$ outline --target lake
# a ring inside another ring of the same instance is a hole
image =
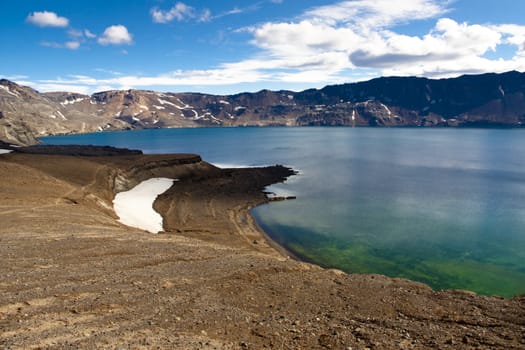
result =
[[[206,161],[225,166],[288,165],[299,171],[299,175],[270,189],[279,193],[298,196],[296,200],[275,202],[255,208],[252,212],[257,221],[272,238],[301,259],[353,273],[375,273],[421,281],[436,289],[465,289],[488,295],[512,296],[525,293],[525,130],[477,129],[363,128],[306,128],[214,128],[166,129],[114,132],[41,138],[46,144],[93,144],[140,149],[147,153],[199,153]]]

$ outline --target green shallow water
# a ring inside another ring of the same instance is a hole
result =
[[[369,243],[359,242],[352,242],[348,240],[325,236],[312,231],[291,227],[269,226],[263,225],[263,228],[271,232],[286,232],[286,240],[272,235],[280,244],[302,260],[318,264],[324,267],[337,268],[352,273],[379,273],[394,277],[405,278],[425,283],[435,289],[461,289],[475,291],[480,294],[512,297],[519,291],[525,290],[525,271],[518,266],[514,266],[512,259],[495,261],[487,259],[472,257],[467,253],[456,256],[446,256],[446,254],[415,254],[411,251],[381,247]]]
[[[433,129],[319,128],[211,128],[207,129],[178,129],[107,133],[44,138],[45,143],[66,144],[70,143],[108,145],[141,149],[148,153],[189,152],[201,154],[205,160],[221,164],[250,165],[285,164],[299,170],[300,174],[279,185],[269,188],[279,193],[297,195],[297,200],[276,202],[256,208],[252,211],[257,220],[273,239],[301,258],[321,265],[358,273],[376,273],[422,281],[437,289],[465,289],[488,295],[512,296],[525,293],[525,130]]]

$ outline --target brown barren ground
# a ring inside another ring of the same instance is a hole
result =
[[[291,259],[272,247],[249,215],[248,208],[266,201],[261,188],[291,174],[286,168],[220,170],[202,161],[196,155],[168,155],[156,156],[126,155],[98,157],[34,154],[7,154],[0,157],[0,349],[404,349],[525,349],[525,297],[507,299],[480,296],[464,291],[434,291],[419,283],[376,275],[352,275],[333,270],[327,270]],[[173,187],[155,201],[155,208],[164,215],[166,233],[155,235],[119,224],[112,208],[113,193],[130,188],[148,178],[158,176],[180,178]]]

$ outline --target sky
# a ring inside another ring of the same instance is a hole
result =
[[[66,91],[90,94],[94,92],[115,89],[143,89],[173,92],[198,92],[222,95],[266,89],[298,91],[333,84],[366,80],[381,76],[415,76],[442,78],[489,72],[525,71],[525,1],[519,0],[217,0],[89,0],[0,0],[0,78],[5,78],[41,91]]]

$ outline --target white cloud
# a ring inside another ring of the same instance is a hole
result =
[[[160,9],[156,7],[151,9],[150,14],[151,12],[152,20],[156,23],[168,23],[174,20],[180,21],[195,20],[199,22],[208,22],[213,18],[210,10],[206,8],[199,12],[195,8],[185,4],[181,2],[178,2],[170,9],[166,11]]]
[[[207,22],[211,20],[212,16],[211,11],[208,9],[204,9],[199,17],[199,21],[202,22]]]
[[[63,48],[63,45],[55,42],[42,41],[40,44],[41,46],[55,48]]]
[[[93,90],[93,87],[84,85],[64,84],[59,83],[55,84],[51,83],[45,83],[38,81],[37,82],[33,81],[13,80],[18,84],[22,86],[27,86],[32,88],[40,92],[71,92],[89,95],[95,92],[104,91],[106,90]],[[114,88],[106,89],[107,90],[111,90]]]
[[[123,25],[113,25],[106,28],[101,37],[99,37],[98,42],[102,45],[117,45],[128,44],[128,45],[132,43],[132,35],[129,33],[127,28]]]
[[[67,32],[68,36],[72,37],[73,38],[82,38],[84,34],[83,33],[82,31],[71,28]]]
[[[489,51],[494,51],[501,42],[502,34],[491,28],[478,25],[469,25],[465,23],[459,23],[447,18],[439,19],[434,29],[424,37],[402,35],[384,30],[374,42],[365,43],[358,49],[351,52],[350,59],[355,66],[363,67],[384,68],[392,66],[408,65],[412,66],[416,63],[422,64],[436,62],[443,62],[471,57],[481,57]]]
[[[102,73],[109,74],[115,76],[120,76],[123,74],[120,72],[103,68],[95,68],[94,71]]]
[[[257,57],[261,64],[258,69],[268,69],[262,62],[280,61],[281,66],[272,68],[275,77],[287,81],[294,79],[331,79],[344,77],[357,70],[366,69],[376,70],[377,74],[426,75],[438,76],[440,71],[446,76],[472,72],[503,71],[523,67],[521,58],[525,56],[525,26],[513,25],[498,26],[479,24],[461,23],[449,18],[439,18],[451,11],[446,7],[449,1],[426,0],[354,0],[310,9],[301,15],[296,22],[269,22],[247,29],[253,36],[252,44],[261,50]],[[397,25],[422,20],[429,20],[437,17],[434,28],[420,36],[397,33]],[[510,59],[491,60],[485,57],[489,52],[496,53],[501,44],[514,45],[517,57]]]
[[[344,24],[369,30],[404,23],[411,21],[432,18],[445,13],[448,11],[446,5],[451,1],[423,0],[356,0],[352,1],[342,1],[332,5],[318,7],[305,12],[303,17],[314,22],[320,22],[332,25],[337,25]]]
[[[63,48],[71,50],[75,50],[79,48],[80,46],[80,42],[73,40],[74,41],[69,41],[62,44],[61,43],[44,41],[41,42],[40,45],[46,47],[63,49]]]
[[[70,42],[66,42],[64,45],[67,49],[74,50],[78,49],[80,47],[80,43],[77,41],[68,41]]]
[[[447,7],[449,2],[437,0],[353,0],[310,9],[292,21],[263,23],[243,30],[252,36],[251,43],[257,51],[253,56],[236,62],[225,63],[210,69],[177,71],[152,76],[120,75],[106,78],[74,77],[49,81],[35,82],[39,86],[78,86],[90,91],[96,91],[97,87],[119,89],[132,88],[147,88],[193,86],[232,86],[238,84],[256,83],[260,86],[266,83],[275,85],[300,84],[316,85],[359,80],[380,75],[413,75],[433,77],[448,77],[468,73],[501,72],[515,69],[525,72],[525,26],[514,24],[480,24],[463,22],[453,19],[453,14]],[[161,23],[177,20],[200,19],[195,9],[178,2],[170,11],[152,10],[153,19]],[[107,44],[132,43],[131,35],[126,31],[110,31],[111,26],[106,30],[98,42]],[[418,35],[403,33],[401,24],[406,24],[423,19],[430,29]],[[498,50],[502,45],[514,50],[514,57],[498,58]],[[203,18],[212,18],[210,13]]]
[[[24,81],[29,78],[29,76],[23,75],[9,75],[1,74],[0,72],[0,75],[1,79],[5,79],[13,81]]]
[[[58,16],[55,12],[42,11],[44,12],[34,12],[27,16],[26,21],[37,26],[44,27],[66,27],[69,25],[69,21],[67,18]]]
[[[98,36],[87,29],[85,29],[84,32],[84,34],[87,38],[92,39],[97,37]]]
[[[188,18],[195,18],[195,12],[194,8],[185,4],[181,2],[177,2],[169,11],[164,11],[154,7],[151,11],[151,14],[154,22],[159,23],[167,23],[172,21],[175,19],[179,21],[184,20]]]

